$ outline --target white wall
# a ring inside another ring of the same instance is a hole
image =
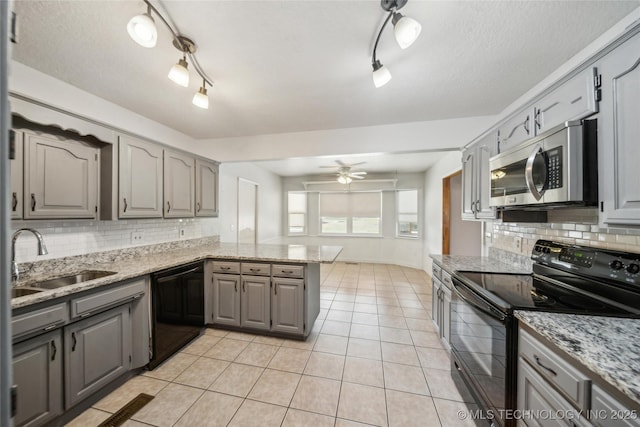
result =
[[[281,177],[254,164],[256,163],[242,162],[240,163],[224,163],[220,165],[220,235],[220,241],[225,242],[237,242],[238,179],[242,178],[258,184],[258,224],[257,228],[258,242],[268,242],[281,236],[283,232],[281,219],[283,215],[282,206],[282,182]]]

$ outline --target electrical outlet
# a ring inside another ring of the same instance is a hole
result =
[[[519,251],[521,250],[522,242],[522,238],[520,237],[515,237],[514,240],[515,240],[514,244],[516,249]]]
[[[185,239],[186,237],[185,229],[181,228],[183,229],[179,229],[178,238],[181,239]]]
[[[144,242],[144,238],[143,233],[138,231],[135,231],[131,233],[131,244],[141,244]]]

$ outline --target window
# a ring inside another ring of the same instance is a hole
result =
[[[306,222],[307,200],[306,193],[302,192],[288,192],[288,229],[289,234],[306,234]]]
[[[381,192],[352,192],[348,193],[320,193],[320,218],[321,224],[320,231],[322,234],[371,235],[377,235],[381,234]]]
[[[418,190],[400,190],[396,192],[397,198],[397,236],[402,237],[409,237],[418,238]]]

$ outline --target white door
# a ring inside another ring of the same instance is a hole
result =
[[[257,243],[257,206],[258,184],[239,177],[238,182],[238,243]]]

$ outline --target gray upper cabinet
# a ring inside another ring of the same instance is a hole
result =
[[[561,124],[566,121],[582,119],[598,112],[598,104],[596,96],[596,90],[597,70],[594,68],[588,68],[573,77],[538,101],[534,110],[534,116],[535,134],[538,135]]]
[[[510,117],[498,127],[498,152],[503,152],[510,149],[527,140],[541,134],[550,129],[566,121],[582,119],[598,112],[598,105],[596,88],[597,72],[595,68],[588,68],[571,78],[536,101],[533,105],[529,105]]]
[[[23,133],[19,131],[15,131],[11,130],[11,137],[14,141],[15,153],[15,157],[10,161],[11,175],[11,219],[21,219],[23,216]]]
[[[13,421],[16,426],[37,426],[45,424],[63,412],[63,354],[61,330],[59,329],[14,345],[13,350],[13,384],[17,386],[17,411]]]
[[[462,219],[468,220],[479,219],[490,219],[495,218],[495,209],[489,206],[490,201],[491,181],[491,173],[489,163],[489,159],[497,153],[497,134],[495,131],[488,134],[475,144],[464,151],[462,159]]]
[[[218,192],[219,180],[219,167],[217,163],[196,159],[196,198],[195,215],[199,217],[217,217],[219,212],[218,204],[219,196]]]
[[[40,135],[24,132],[24,193],[27,203],[24,209],[24,219],[59,218],[97,218],[97,207],[99,150],[80,142],[61,139],[52,136]]]
[[[161,218],[163,214],[163,149],[155,144],[126,137],[120,136],[119,147],[119,218]]]
[[[601,202],[600,221],[605,226],[628,225],[640,225],[640,185],[638,181],[638,160],[640,156],[640,121],[638,115],[640,108],[640,34],[636,34],[603,58],[598,67],[602,77],[602,91],[601,112],[599,116],[598,142],[599,172],[599,195]]]
[[[275,332],[279,332],[298,335],[302,335],[304,331],[305,292],[303,279],[278,278],[274,277],[273,282],[272,306],[271,310],[272,322],[271,330]]]
[[[193,157],[168,150],[164,150],[164,218],[171,218],[193,217],[195,208],[194,198],[195,192],[195,162]]]
[[[252,276],[242,276],[241,318],[241,326],[251,328],[269,330],[271,318],[270,281],[270,277]]]
[[[223,325],[240,326],[241,321],[240,316],[240,275],[224,274],[213,274],[213,323]]]
[[[65,386],[66,392],[65,407],[68,409],[129,370],[132,350],[130,304],[126,304],[69,325],[64,328],[65,364]]]

